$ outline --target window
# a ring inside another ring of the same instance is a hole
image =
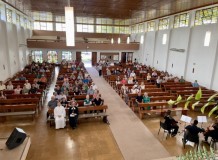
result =
[[[165,45],[167,41],[167,34],[163,34],[162,40],[162,44]]]
[[[56,23],[56,31],[66,31],[65,23]]]
[[[18,14],[16,14],[16,22],[19,26],[20,24],[20,15]]]
[[[164,30],[169,28],[169,18],[163,18],[165,19],[161,19],[160,18],[159,23],[158,29],[160,30]]]
[[[80,23],[85,24],[94,24],[94,18],[88,17],[76,17],[76,22],[80,24]]]
[[[211,32],[209,31],[207,31],[205,35],[204,46],[209,46],[211,37]]]
[[[147,31],[154,31],[155,29],[155,21],[150,21],[152,22],[148,22],[147,25]]]
[[[68,51],[62,51],[62,60],[71,61],[72,59],[72,52]]]
[[[217,23],[218,15],[218,7],[212,7],[214,8],[210,8],[196,11],[195,18],[195,25],[201,25],[206,24]]]
[[[56,16],[55,18],[56,22],[64,22],[65,24],[65,16]]]
[[[42,51],[32,51],[32,61],[37,62],[38,62],[42,63],[43,61]]]
[[[138,26],[138,32],[144,32],[144,24],[142,23],[141,22]]]
[[[7,8],[6,10],[6,14],[7,22],[8,22],[12,23],[12,10],[11,10]]]
[[[189,23],[189,14],[187,13],[183,13],[185,14],[176,15],[174,18],[174,28],[184,27],[188,27]]]
[[[77,32],[89,32],[93,33],[94,31],[94,25],[82,24],[77,24]]]
[[[33,12],[33,19],[37,21],[52,21],[52,13],[50,12]]]
[[[134,25],[132,26],[131,27],[131,33],[138,33],[138,25]]]
[[[48,51],[47,55],[48,57],[48,62],[51,63],[57,63],[58,62],[58,58],[57,51]]]
[[[113,31],[113,26],[100,25],[96,25],[96,32],[99,33],[112,33]]]
[[[53,23],[49,22],[34,22],[34,29],[37,30],[53,30]]]

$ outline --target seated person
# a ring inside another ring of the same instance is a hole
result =
[[[29,94],[36,94],[38,90],[35,86],[35,84],[32,84],[30,91],[29,89]]]
[[[127,81],[124,77],[121,81],[121,84],[127,84]]]
[[[18,86],[14,89],[14,94],[21,94],[22,88],[20,88],[20,85],[16,85]]]
[[[92,101],[90,99],[89,95],[86,95],[86,99],[84,101],[84,106],[88,106],[92,105]]]
[[[176,136],[177,132],[178,132],[179,126],[177,124],[178,122],[172,117],[171,116],[171,112],[169,109],[164,117],[165,121],[164,123],[166,126],[168,131],[172,136],[172,137]],[[173,131],[171,134],[171,130],[173,129]]]
[[[135,77],[136,75],[134,71],[133,70],[130,74],[130,77]]]
[[[82,88],[82,92],[86,94],[89,88],[89,87],[87,83],[83,83]]]
[[[101,96],[97,95],[96,98],[92,99],[94,100],[92,101],[95,106],[98,106],[103,105],[103,100],[99,97]]]
[[[154,70],[152,73],[152,77],[157,77],[158,76],[156,71]]]
[[[133,83],[134,78],[133,77],[129,77],[128,80],[128,84],[133,84]]]
[[[137,103],[142,103],[143,99],[143,95],[142,97],[141,92],[139,92],[136,98],[136,103],[139,104]]]
[[[160,88],[162,81],[162,80],[159,75],[158,78],[156,80],[156,84],[158,88]]]
[[[131,93],[134,94],[138,93],[139,91],[139,89],[137,87],[133,86],[131,90]]]
[[[185,127],[185,132],[184,136],[183,143],[186,143],[187,141],[196,142],[194,143],[199,143],[199,136],[198,134],[205,131],[203,130],[205,129],[202,129],[198,127],[197,128],[198,121],[196,120],[195,119],[192,125],[189,125]]]
[[[55,128],[57,129],[64,128],[66,125],[65,121],[66,113],[65,109],[61,104],[59,101],[57,104],[57,107],[55,107],[54,112],[55,124]]]
[[[7,89],[6,88],[5,83],[4,85],[2,81],[0,81],[0,91]]]
[[[94,94],[94,90],[92,86],[91,85],[87,91],[88,96],[89,95],[93,95]]]
[[[199,87],[199,85],[196,79],[193,84],[192,82],[192,86],[195,87]]]
[[[140,87],[141,90],[144,90],[145,88],[144,82],[141,82]]]
[[[11,81],[9,81],[8,85],[6,87],[7,90],[13,90],[14,88],[14,87]]]
[[[78,87],[76,87],[74,93],[74,95],[80,95],[81,92],[80,91]]]
[[[180,83],[185,83],[185,81],[182,75],[181,78],[179,80]]]
[[[0,99],[6,99],[6,97],[4,93],[2,92],[4,91],[0,91]]]
[[[147,81],[150,81],[151,79],[151,77],[150,73],[147,73]]]
[[[58,86],[53,90],[58,94],[60,94],[62,92],[60,86]]]
[[[19,78],[20,81],[25,81],[26,79],[27,78],[22,75],[24,74],[21,74],[21,76]]]
[[[61,105],[66,108],[68,107],[68,102],[66,97],[65,97],[61,99]]]
[[[211,137],[215,139],[218,139],[218,120],[216,120],[216,122],[210,125],[204,133],[205,138],[205,142],[209,141],[208,140],[208,137]]]
[[[72,101],[71,105],[69,107],[69,123],[73,130],[74,129],[78,126],[77,125],[79,112],[78,108],[78,104],[74,101]]]
[[[148,93],[146,92],[144,92],[143,99],[143,103],[149,103],[150,101],[150,97],[148,97]],[[150,106],[146,108],[149,110],[152,108]]]
[[[49,109],[53,110],[57,105],[57,101],[54,95],[50,97],[52,98],[51,99],[48,103],[48,109],[51,110]],[[49,112],[47,112],[47,119],[49,116]]]
[[[47,83],[47,79],[44,74],[43,76],[42,74],[41,78],[40,78],[38,83],[41,84],[46,84]]]
[[[25,80],[25,81],[24,85],[27,90],[29,91],[31,88],[31,84],[27,81],[29,80]]]

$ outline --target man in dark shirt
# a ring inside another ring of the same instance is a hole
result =
[[[141,94],[141,92],[139,92],[136,98],[136,102],[138,103],[142,103],[143,97]]]
[[[171,114],[170,116],[171,112],[172,111],[168,110],[164,118],[165,120],[164,124],[166,125],[167,129],[169,132],[170,134],[171,132],[172,137],[176,136],[177,132],[178,132],[179,126],[176,124],[178,123],[172,116],[171,118]],[[173,130],[172,134],[171,131],[171,130]]]
[[[97,106],[103,105],[103,101],[99,96],[98,94],[94,100],[93,99],[93,103],[96,107]]]
[[[197,143],[199,143],[199,138],[198,134],[205,131],[203,130],[205,129],[197,127],[198,121],[196,120],[195,119],[192,125],[189,125],[185,127],[186,131],[185,132],[184,137],[185,143],[187,140]]]
[[[209,136],[210,137],[217,139],[218,137],[218,120],[216,120],[216,123],[214,123],[208,127],[204,134],[205,138],[205,142],[207,142]]]

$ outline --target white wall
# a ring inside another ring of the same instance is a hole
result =
[[[145,34],[144,49],[144,61],[143,63],[149,66],[149,65],[152,66],[153,64],[154,52],[155,42],[155,38],[156,32],[154,31],[150,31],[152,32],[148,32]]]
[[[186,51],[184,52],[168,51],[169,52],[169,56],[167,66],[167,71],[170,73],[179,77],[184,76],[185,72],[186,58],[188,53],[188,49],[190,32],[190,28],[179,28],[177,29],[173,29],[171,33],[170,46],[169,48],[183,49]]]
[[[212,25],[207,25],[197,26],[192,28],[192,33],[190,41],[189,55],[186,73],[185,78],[190,81],[194,81],[196,78],[200,84],[209,88],[211,84],[212,75],[215,60],[214,62],[217,46],[218,33],[217,28],[218,30],[218,25],[216,24],[210,24]],[[205,36],[206,31],[211,31],[211,38],[210,45],[207,47],[204,46],[204,42]],[[194,67],[194,73],[192,72]]]
[[[157,31],[147,32],[145,34],[145,39],[144,44],[140,44],[140,49],[137,53],[138,58],[144,57],[143,62],[145,64],[154,67],[159,70],[166,71],[176,76],[184,76],[186,80],[191,81],[198,80],[199,84],[206,87],[213,89],[218,90],[218,64],[217,66],[218,58],[218,24],[210,24],[206,25],[173,29]],[[211,31],[211,38],[209,47],[204,46],[205,33],[208,31]],[[133,34],[130,39],[140,41],[138,37],[142,34]],[[163,34],[167,34],[167,41],[164,46],[162,43]],[[170,48],[183,49],[186,51],[184,52],[170,51]],[[194,73],[192,72],[194,68]]]
[[[7,34],[6,23],[4,23],[4,22],[0,20],[0,38],[1,36],[0,41],[0,58],[1,56],[0,61],[0,80],[2,81],[9,77],[10,77],[10,69],[8,63],[9,65],[9,57],[7,53],[8,53],[8,47],[7,38]]]
[[[162,31],[157,31],[156,36],[155,46],[154,53],[154,58],[153,65],[156,69],[165,71],[166,70],[166,66],[168,53],[169,46],[170,30],[160,30]],[[167,39],[166,44],[162,44],[163,36],[165,34],[167,34]]]
[[[0,49],[0,75],[0,80],[4,81],[5,80],[10,77],[11,77],[19,71],[24,68],[27,63],[26,62],[25,58],[27,53],[27,49],[25,45],[24,45],[24,49],[23,47],[19,47],[20,44],[25,44],[26,44],[26,40],[25,35],[24,37],[26,31],[23,27],[17,26],[14,24],[9,23],[0,20]],[[30,30],[27,32],[31,32]]]

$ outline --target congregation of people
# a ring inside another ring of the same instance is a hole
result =
[[[54,110],[53,115],[51,115],[48,110],[47,119],[49,116],[53,116],[55,120],[55,128],[57,129],[61,128],[65,128],[66,124],[66,119],[69,118],[69,123],[73,130],[77,127],[78,121],[79,112],[78,108],[82,106],[98,106],[103,105],[104,102],[99,91],[97,86],[92,80],[90,76],[86,71],[82,62],[78,63],[74,61],[62,64],[60,69],[59,76],[58,75],[56,86],[55,86],[53,95],[48,103],[48,106],[49,110]],[[81,104],[81,100],[78,100],[74,97],[78,96],[82,96],[83,95],[85,96],[84,101],[83,99]]]

